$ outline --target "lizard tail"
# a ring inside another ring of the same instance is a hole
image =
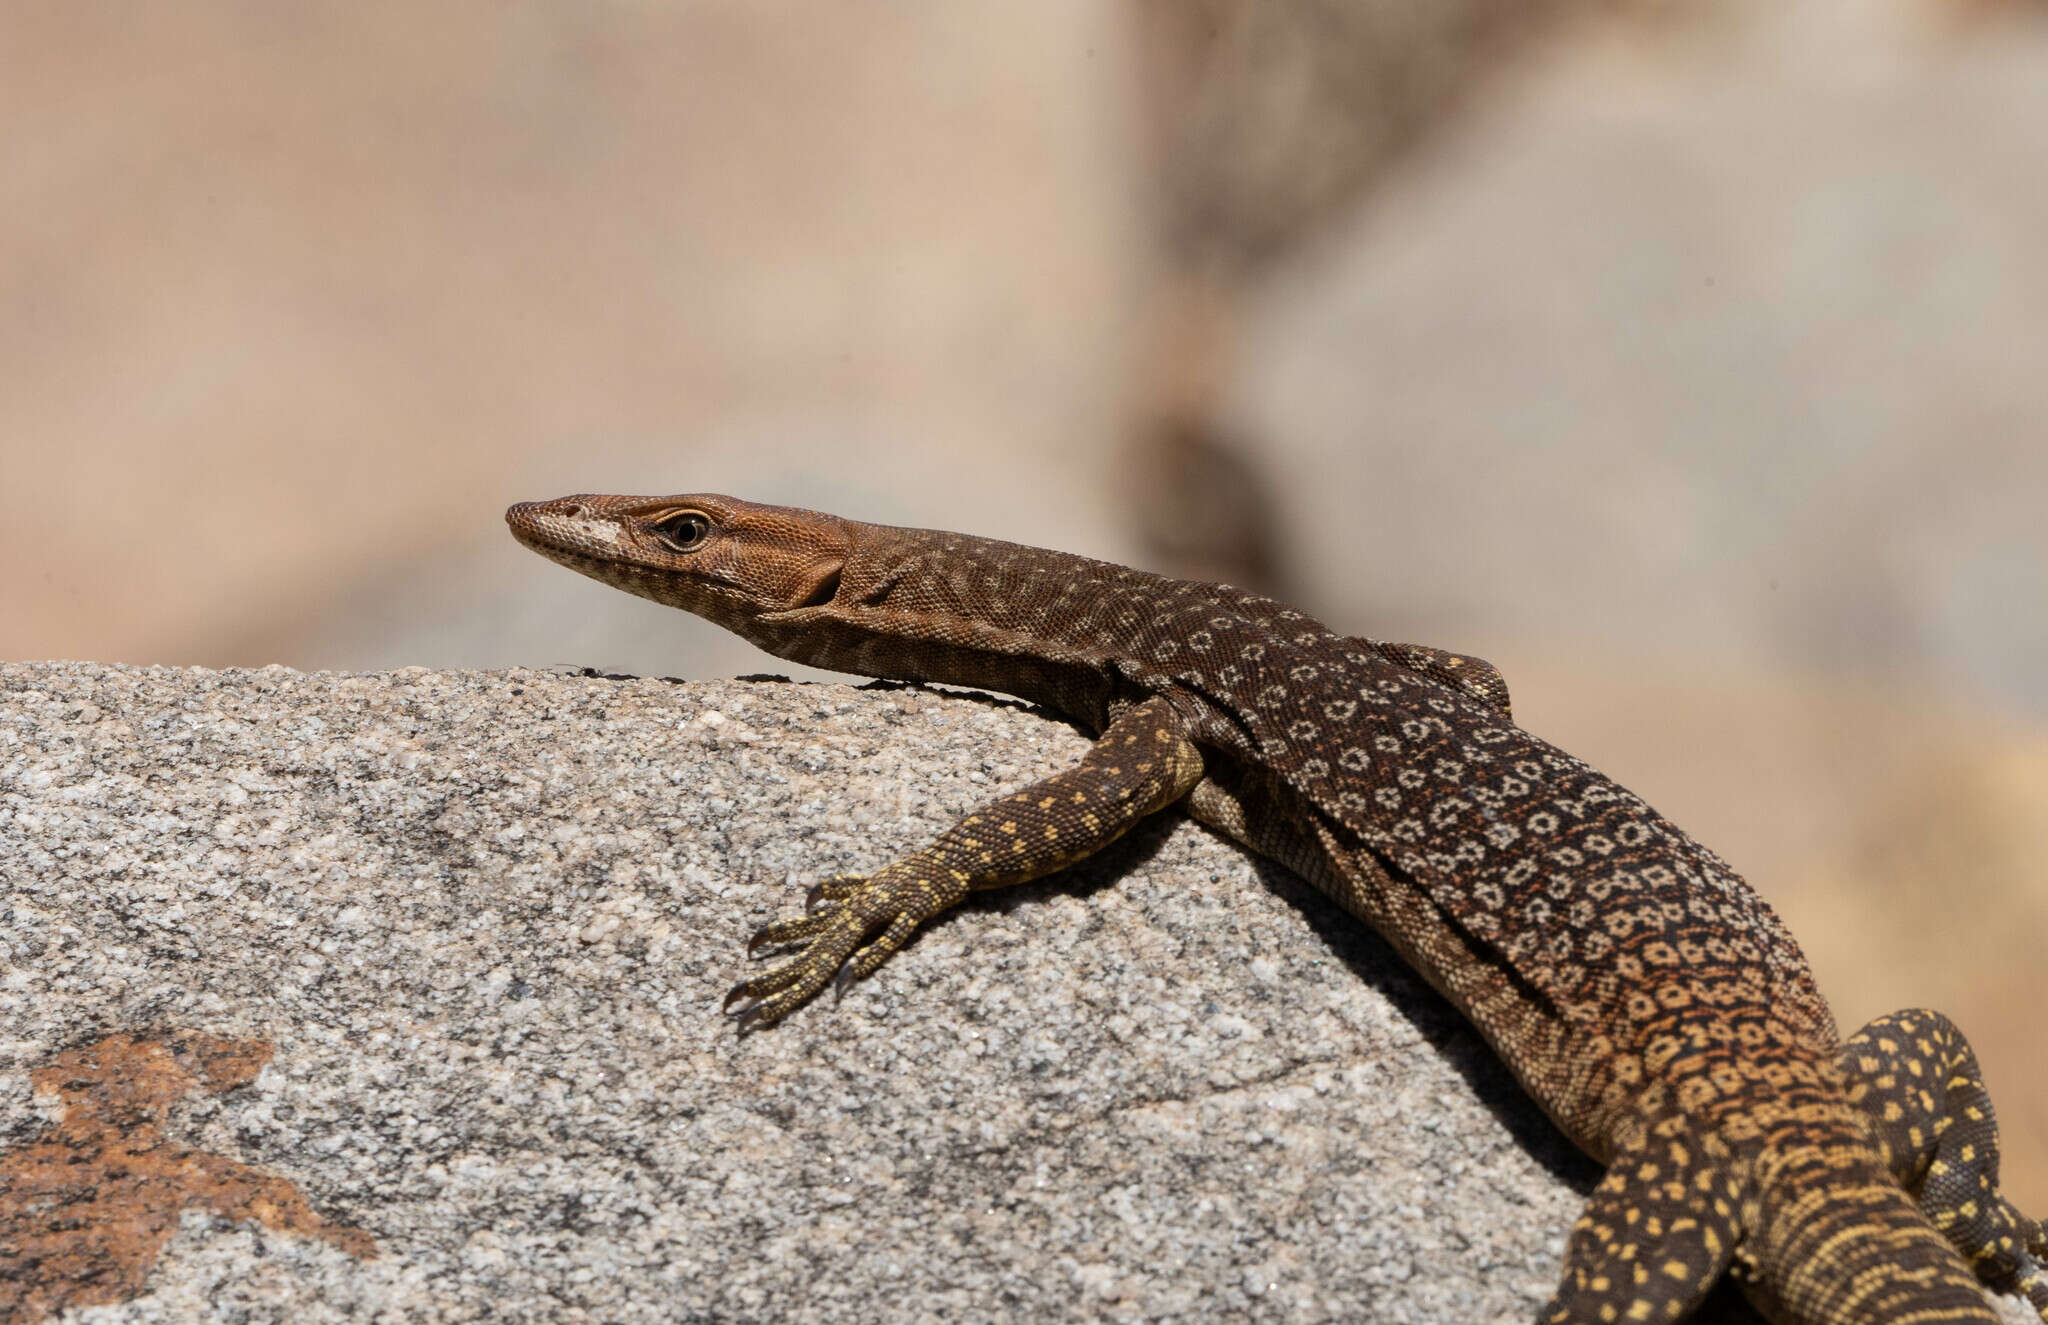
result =
[[[1616,1155],[1570,1236],[1562,1284],[1538,1320],[1551,1324],[1681,1320],[1702,1303],[1724,1271],[1732,1271],[1746,1294],[1769,1319],[1801,1325],[1999,1325],[2000,1320],[1970,1270],[1885,1169],[1881,1156],[1846,1115],[1845,1100],[1818,1119],[1783,1113],[1746,1144],[1731,1144],[1696,1119],[1668,1115],[1650,1128],[1646,1139]]]
[[[1755,1277],[1744,1288],[1769,1318],[1825,1325],[1964,1325],[1996,1325],[2000,1320],[1975,1277],[1954,1250],[1888,1174],[1881,1171],[1847,1175],[1815,1172],[1832,1167],[1826,1155],[1811,1155],[1797,1162],[1807,1173],[1787,1172],[1773,1186],[1780,1195],[1763,1203],[1759,1226],[1746,1241],[1744,1260],[1754,1257]]]

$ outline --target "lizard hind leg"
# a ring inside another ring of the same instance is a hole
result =
[[[1917,1008],[1875,1019],[1846,1042],[1837,1061],[1847,1080],[1850,1100],[1866,1115],[1876,1132],[1891,1172],[1985,1284],[1997,1291],[2022,1294],[2044,1321],[2048,1321],[2048,1227],[2019,1213],[1999,1190],[2000,1157],[1996,1119],[1974,1054],[1961,1032],[1941,1013]]]
[[[1684,1119],[1671,1117],[1657,1127],[1645,1145],[1618,1153],[1570,1234],[1561,1285],[1537,1319],[1547,1325],[1680,1320],[1698,1307],[1728,1266],[1740,1239],[1735,1184],[1723,1170],[1705,1160],[1703,1148],[1692,1140]]]

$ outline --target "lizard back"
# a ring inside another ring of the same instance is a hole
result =
[[[1672,1003],[1780,1022],[1815,1054],[1833,1053],[1836,1029],[1802,952],[1771,908],[1725,863],[1604,774],[1516,726],[1498,707],[1389,659],[1367,641],[1338,635],[1297,609],[1229,586],[1179,581],[1079,556],[960,534],[864,525],[862,555],[832,605],[761,620],[756,643],[802,662],[877,675],[991,686],[1049,704],[1100,731],[1114,707],[1144,693],[1168,696],[1211,758],[1273,773],[1301,808],[1326,820],[1343,842],[1422,890],[1441,915],[1565,1019],[1640,1053],[1627,1029],[1637,1021],[1673,1032]]]

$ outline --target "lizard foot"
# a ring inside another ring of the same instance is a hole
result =
[[[824,880],[812,889],[806,914],[765,925],[748,942],[749,956],[765,946],[798,943],[805,945],[793,959],[735,985],[726,995],[725,1010],[737,1019],[741,1033],[776,1023],[836,979],[840,990],[873,972],[908,940],[919,924],[956,904],[967,893],[965,878],[911,869],[905,860],[869,878],[845,874]]]

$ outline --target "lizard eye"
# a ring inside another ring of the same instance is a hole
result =
[[[651,529],[661,541],[676,552],[685,553],[695,551],[707,541],[711,526],[706,516],[693,511],[674,514],[654,524]]]

